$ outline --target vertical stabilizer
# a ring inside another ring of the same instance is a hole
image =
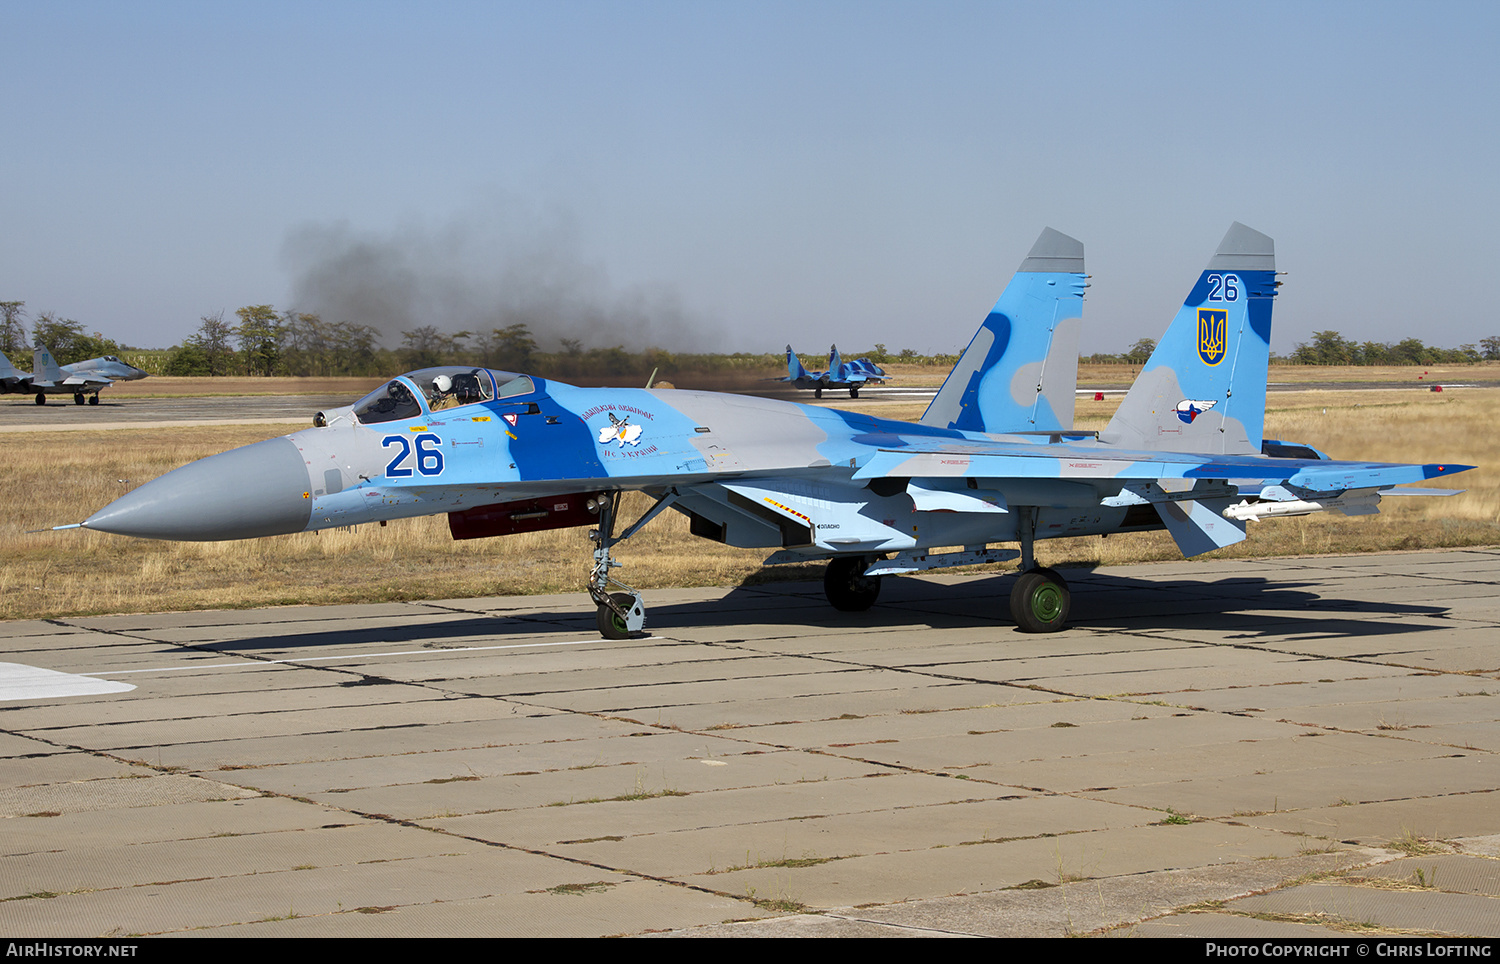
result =
[[[1085,281],[1082,243],[1048,227],[1044,230],[921,419],[921,424],[993,433],[1071,429],[1077,379],[1078,348]]]
[[[788,380],[795,382],[810,378],[809,374],[802,364],[799,358],[789,344],[786,348],[786,356],[788,372]]]
[[[1273,301],[1276,291],[1273,241],[1268,237],[1235,221],[1100,438],[1104,442],[1132,449],[1162,450],[1200,454],[1260,454],[1262,440]]]
[[[0,380],[7,383],[18,382],[30,378],[26,374],[18,370],[3,353],[0,353]]]
[[[33,362],[33,375],[35,381],[56,384],[62,383],[65,377],[49,350],[41,344],[37,344],[34,349]]]

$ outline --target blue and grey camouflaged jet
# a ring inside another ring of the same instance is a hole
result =
[[[889,378],[886,372],[867,359],[863,358],[848,362],[843,362],[835,345],[830,348],[827,371],[811,372],[807,371],[789,344],[786,348],[788,376],[777,380],[791,383],[797,388],[814,390],[816,398],[822,398],[823,390],[842,388],[847,389],[851,398],[858,398],[860,389],[870,382],[881,383]]]
[[[1072,429],[1078,338],[1085,281],[1081,243],[1050,229],[1044,231],[919,422],[910,423],[775,400],[693,391],[580,388],[523,374],[479,368],[436,367],[402,375],[349,407],[317,414],[312,428],[191,463],[133,491],[79,524],[90,529],[163,540],[233,540],[446,512],[458,540],[588,524],[595,547],[589,586],[602,636],[619,639],[643,629],[645,614],[640,594],[615,579],[613,550],[666,508],[688,515],[693,534],[734,546],[774,548],[767,564],[826,559],[825,595],[841,611],[867,610],[876,600],[884,577],[942,567],[1021,559],[1009,606],[1021,630],[1044,633],[1064,627],[1071,597],[1062,576],[1034,563],[1038,539],[1166,528],[1186,556],[1242,541],[1248,520],[1321,511],[1370,514],[1391,487],[1462,472],[1471,466],[1334,462],[1309,447],[1262,439],[1272,306],[1276,287],[1272,240],[1236,222],[1226,236],[1107,428],[1097,433]],[[620,492],[642,490],[656,500],[640,519],[615,535]]]

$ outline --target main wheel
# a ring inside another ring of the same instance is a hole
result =
[[[859,389],[856,387],[851,387],[849,390],[849,394],[852,399],[857,399],[859,396]]]
[[[85,399],[83,393],[75,393],[74,397],[75,405],[81,406],[85,404]]]
[[[46,405],[46,395],[42,392],[38,392],[35,397],[35,403],[38,405]]]
[[[630,638],[630,633],[623,618],[608,606],[599,604],[596,614],[596,626],[601,636],[606,639],[617,640]],[[625,593],[613,593],[610,598],[623,609],[628,610],[635,604],[634,597]]]
[[[864,611],[870,608],[879,596],[881,577],[864,575],[864,570],[869,566],[869,560],[864,557],[836,557],[831,559],[825,571],[824,585],[826,598],[835,609],[846,612]]]
[[[815,388],[815,398],[820,399],[822,398],[822,389],[822,387]]]
[[[93,405],[99,405],[99,396],[97,393],[89,397],[88,404]]]
[[[1038,568],[1022,573],[1013,588],[1010,600],[1011,615],[1021,630],[1032,633],[1056,632],[1064,628],[1070,610],[1070,592],[1064,579],[1052,569]]]

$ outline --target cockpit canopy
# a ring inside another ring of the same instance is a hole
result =
[[[440,366],[411,372],[394,379],[364,397],[353,406],[354,415],[360,423],[367,424],[414,418],[440,410],[527,394],[534,390],[534,383],[529,376],[503,371],[462,366]]]

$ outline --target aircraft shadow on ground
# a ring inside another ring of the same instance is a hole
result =
[[[1410,623],[1412,617],[1444,617],[1447,607],[1344,599],[1307,590],[1308,583],[1287,583],[1258,578],[1148,580],[1085,572],[1068,573],[1073,588],[1071,628],[1096,633],[1214,632],[1238,643],[1257,638],[1385,636],[1426,631],[1432,627]],[[739,587],[716,600],[652,605],[649,591],[647,629],[657,632],[751,625],[825,631],[989,627],[1002,639],[1019,632],[1008,615],[1013,573],[948,585],[916,579],[888,579],[878,602],[868,612],[841,613],[828,606],[817,583],[795,582]],[[579,607],[463,617],[394,619],[389,625],[260,635],[197,645],[220,652],[253,651],[282,652],[331,646],[371,645],[430,648],[435,652],[458,647],[503,644],[504,639],[563,631],[585,637],[595,633],[593,607],[581,602]]]

